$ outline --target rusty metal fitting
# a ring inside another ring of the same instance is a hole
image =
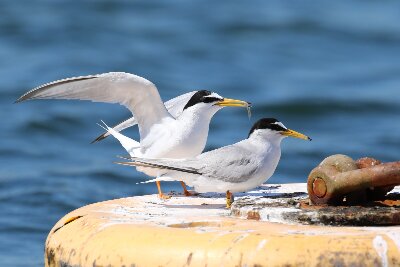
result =
[[[373,158],[367,157],[363,157],[365,158],[361,158],[356,161],[356,164],[359,169],[366,168],[374,166],[379,165],[382,163],[381,161]]]
[[[318,166],[312,170],[308,178],[307,187],[310,200],[312,204],[339,204],[343,202],[344,197],[348,197],[352,201],[359,201],[367,198],[367,192],[373,190],[376,196],[380,196],[384,195],[394,187],[392,186],[400,185],[400,162],[385,163],[381,164],[377,160],[369,158],[361,159],[357,162],[345,155],[334,155],[327,158]]]
[[[372,187],[367,189],[366,194],[367,199],[372,200],[379,200],[383,198],[387,195],[387,193],[394,189],[394,186],[388,186],[384,187]],[[358,168],[366,168],[378,165],[382,163],[381,161],[373,158],[367,157],[363,157],[365,158],[358,159],[356,162]]]

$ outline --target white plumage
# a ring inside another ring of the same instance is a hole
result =
[[[134,117],[117,126],[114,134],[131,156],[157,158],[161,157],[176,158],[184,158],[197,156],[203,151],[208,136],[209,124],[214,114],[225,106],[249,107],[249,103],[237,100],[224,98],[217,94],[205,90],[190,92],[168,101],[166,107],[160,97],[158,90],[152,82],[133,74],[118,72],[111,72],[102,74],[78,77],[61,80],[42,85],[28,92],[19,98],[16,102],[33,99],[71,99],[88,100],[96,102],[118,103],[128,108],[133,113]],[[140,138],[140,142],[116,134],[119,130],[138,123]],[[152,170],[140,168],[138,169],[152,175]]]

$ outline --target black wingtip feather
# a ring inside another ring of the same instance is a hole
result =
[[[102,140],[103,140],[109,136],[105,134],[107,133],[103,133],[103,134],[99,136],[95,139],[93,141],[92,140],[90,144],[93,144]]]
[[[177,167],[168,166],[160,164],[148,163],[149,162],[134,161],[136,162],[147,165],[147,166],[152,167],[177,171],[193,174],[202,175],[201,173],[195,170],[179,168]]]
[[[41,85],[29,91],[16,100],[15,103],[18,103],[26,100],[33,99],[35,95],[54,86],[55,86],[67,83],[91,79],[98,78],[99,75],[91,75],[89,76],[83,76],[68,78],[60,80],[55,81]]]
[[[134,161],[130,162],[115,162],[113,163],[124,165],[130,165],[143,167],[156,168],[165,169],[169,170],[178,171],[186,173],[194,174],[198,175],[202,175],[203,174],[194,169],[186,169],[177,167],[162,165],[164,164],[158,164],[140,161],[141,160],[135,160],[135,158],[133,157],[129,157]],[[121,158],[126,159],[128,158],[121,157]]]
[[[14,104],[16,104],[24,101],[29,99],[29,95],[27,94],[25,94],[23,95],[16,100],[15,99]]]

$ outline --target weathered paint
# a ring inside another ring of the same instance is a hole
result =
[[[377,235],[373,240],[373,245],[377,253],[381,259],[381,265],[382,267],[386,267],[388,266],[387,251],[387,244],[385,240],[381,235]]]
[[[225,209],[225,196],[209,194],[205,197],[190,197],[174,196],[168,200],[159,200],[156,195],[126,198],[97,203],[78,209],[68,214],[57,223],[50,232],[46,242],[45,257],[46,266],[351,266],[400,266],[399,239],[400,227],[334,227],[295,225],[248,220],[232,217],[229,210]],[[270,186],[264,188],[272,198],[276,197],[285,192],[300,192],[305,189],[305,184],[278,187]],[[262,193],[256,191],[246,194],[258,198]]]
[[[302,185],[296,184],[293,185],[283,185],[278,188],[272,187],[266,187],[250,192],[246,195],[238,196],[232,206],[231,210],[233,215],[245,219],[293,224],[299,223],[308,224],[337,225],[367,226],[384,225],[400,225],[400,187],[395,188],[386,200],[373,201],[365,202],[364,205],[350,206],[321,206],[309,205],[309,198]],[[293,192],[291,193],[282,193],[284,192]]]

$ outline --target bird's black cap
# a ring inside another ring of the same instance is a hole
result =
[[[214,102],[219,101],[222,99],[215,97],[207,97],[209,96],[213,93],[212,92],[207,90],[199,90],[193,95],[184,107],[183,110],[184,110],[199,103],[210,103]]]
[[[255,123],[250,130],[248,137],[249,136],[256,130],[261,129],[268,129],[276,131],[285,131],[288,129],[284,127],[283,127],[279,120],[278,120],[274,118],[262,118]]]

